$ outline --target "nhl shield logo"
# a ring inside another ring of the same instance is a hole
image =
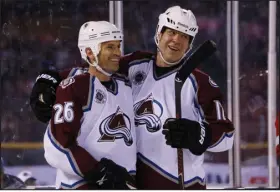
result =
[[[102,90],[98,89],[96,90],[95,101],[97,103],[102,104],[106,102],[106,95]]]
[[[133,77],[133,84],[138,85],[139,85],[143,84],[144,80],[145,80],[147,75],[142,71],[137,71]]]

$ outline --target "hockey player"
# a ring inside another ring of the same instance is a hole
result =
[[[225,114],[222,105],[222,97],[221,92],[217,84],[206,74],[196,69],[185,82],[181,94],[182,119],[175,119],[175,93],[174,82],[176,73],[180,68],[185,57],[190,50],[198,30],[197,22],[193,13],[178,6],[174,6],[169,8],[159,16],[159,21],[156,29],[155,42],[158,48],[156,54],[138,51],[125,56],[120,61],[120,68],[118,72],[127,76],[132,84],[133,97],[134,103],[135,122],[137,126],[137,172],[136,176],[137,188],[144,189],[179,189],[178,180],[177,148],[183,148],[184,172],[184,185],[185,189],[206,189],[205,171],[203,167],[204,154],[206,151],[217,152],[225,151],[231,148],[233,144],[233,137],[234,129],[232,124]],[[55,98],[55,91],[57,84],[50,81],[43,82],[39,79],[34,86],[31,97],[31,105],[34,112],[38,119],[45,121],[49,121],[49,109],[53,104],[53,98]],[[51,77],[66,78],[66,74],[72,75],[80,71],[76,68],[70,71],[61,73],[53,72],[44,72],[41,74],[56,74]]]
[[[82,58],[90,65],[88,69],[84,69],[83,73],[79,75],[69,77],[61,81],[56,91],[56,100],[53,106],[52,116],[45,134],[44,139],[45,158],[50,165],[57,169],[56,184],[56,188],[77,189],[129,189],[135,186],[134,178],[129,174],[135,174],[136,166],[136,148],[134,118],[131,86],[125,78],[114,74],[119,69],[119,61],[121,53],[120,47],[123,36],[121,31],[114,25],[105,21],[99,21],[97,22],[86,22],[80,27],[78,45]],[[50,76],[40,76],[54,82],[58,81]]]

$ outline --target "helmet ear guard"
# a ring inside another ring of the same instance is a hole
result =
[[[103,70],[98,64],[98,59],[97,57],[101,49],[101,43],[105,42],[118,40],[121,41],[123,40],[123,33],[113,24],[106,21],[91,21],[84,23],[80,28],[78,41],[78,45],[82,59],[84,59],[90,66],[94,66],[98,70],[107,76],[113,75]],[[86,53],[86,48],[90,48],[92,51],[95,58],[95,62],[91,63]]]

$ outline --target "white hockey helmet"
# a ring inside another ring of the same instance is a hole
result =
[[[122,41],[123,39],[123,33],[113,24],[106,21],[91,21],[84,23],[80,28],[78,40],[78,45],[81,55],[82,58],[90,65],[96,67],[99,71],[108,76],[109,76],[113,75],[109,73],[104,71],[98,64],[98,60],[97,55],[99,54],[101,47],[101,43],[111,41],[118,40]],[[85,49],[89,47],[92,51],[94,55],[96,62],[92,63],[88,60]]]
[[[194,15],[191,10],[187,10],[182,8],[179,6],[173,6],[169,8],[165,11],[165,12],[159,15],[159,19],[154,39],[157,46],[158,48],[158,37],[164,27],[166,27],[179,31],[192,37],[190,44],[190,47],[188,51],[192,48],[192,45],[195,37],[198,32],[198,27],[196,19]],[[166,61],[163,59],[166,63],[171,65],[179,63],[185,56],[187,52],[180,60],[174,63],[170,63]],[[163,58],[161,53],[159,49],[159,51],[162,58]]]

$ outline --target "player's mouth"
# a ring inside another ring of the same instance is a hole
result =
[[[172,46],[168,46],[168,47],[171,51],[175,51],[175,52],[179,51],[179,48]]]
[[[120,58],[113,58],[109,60],[111,61],[118,64],[120,60]]]

